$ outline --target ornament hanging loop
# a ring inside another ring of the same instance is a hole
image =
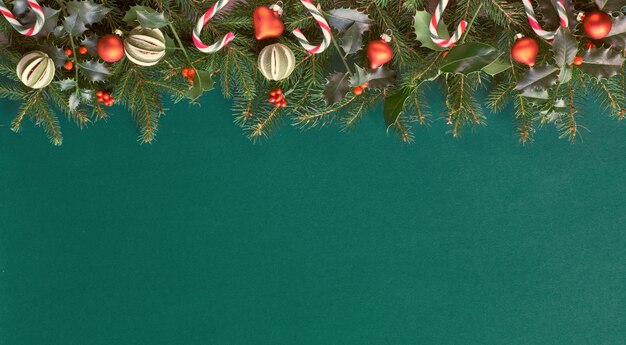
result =
[[[384,33],[380,35],[380,38],[383,40],[388,43],[389,42],[392,40],[393,33],[391,29],[387,29]]]
[[[277,13],[279,15],[277,16],[282,16],[283,12],[283,3],[282,1],[278,1],[274,4],[269,6],[269,9]]]

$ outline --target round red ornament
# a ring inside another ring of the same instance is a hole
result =
[[[113,34],[107,34],[99,39],[97,43],[97,48],[98,54],[100,58],[107,62],[116,62],[120,60],[124,57],[124,49],[123,42],[120,36]]]
[[[524,37],[517,40],[514,44],[511,49],[511,54],[512,58],[516,61],[527,65],[531,67],[534,66],[535,62],[539,49],[538,43],[532,38],[528,37]]]
[[[595,39],[601,39],[606,37],[611,30],[612,26],[612,20],[610,15],[604,12],[600,11],[593,11],[593,12],[585,14],[583,21],[583,26],[584,30],[588,37]]]
[[[380,67],[391,60],[393,56],[393,50],[389,44],[390,38],[388,35],[381,35],[381,39],[379,40],[369,42],[367,49],[367,57],[370,62],[370,69],[376,69]]]
[[[278,37],[282,35],[284,29],[284,25],[282,21],[279,17],[279,12],[271,9],[267,6],[259,6],[254,10],[253,17],[253,23],[255,31],[255,39],[260,40]]]

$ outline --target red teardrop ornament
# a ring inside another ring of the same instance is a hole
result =
[[[532,38],[528,37],[524,37],[517,40],[514,44],[511,49],[511,54],[512,58],[516,61],[527,65],[531,67],[534,66],[535,62],[539,49],[538,43]]]
[[[282,21],[277,13],[266,6],[259,6],[254,10],[253,17],[253,23],[255,31],[255,36],[257,40],[261,40],[270,38],[274,38],[278,37],[282,35],[284,29],[284,25]]]
[[[376,69],[388,62],[392,59],[393,55],[393,51],[391,47],[387,41],[382,39],[380,40],[372,41],[368,44],[367,49],[367,57],[370,62],[370,69]]]

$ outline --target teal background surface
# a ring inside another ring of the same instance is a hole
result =
[[[334,127],[302,133],[286,125],[273,139],[262,145],[252,145],[233,124],[227,101],[217,92],[204,97],[202,109],[176,104],[162,120],[157,143],[140,146],[132,119],[120,110],[109,121],[81,131],[63,120],[64,146],[52,147],[40,130],[27,123],[22,134],[14,134],[7,128],[18,104],[3,103],[0,126],[0,344],[118,345],[123,344],[319,344],[626,344],[626,184],[626,129],[600,113],[589,112],[583,122],[592,131],[575,146],[558,139],[554,129],[541,130],[534,145],[522,147],[513,135],[510,111],[490,116],[490,124],[457,140],[443,134],[446,125],[437,119],[430,128],[417,129],[415,145],[405,146],[385,134],[381,117],[373,112],[354,133],[340,134]]]

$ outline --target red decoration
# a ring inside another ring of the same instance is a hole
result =
[[[612,26],[612,21],[611,16],[604,12],[600,11],[593,11],[593,12],[585,14],[583,21],[583,26],[584,30],[588,37],[595,39],[601,39],[607,36],[611,30]]]
[[[574,59],[573,64],[577,66],[578,66],[582,65],[583,61],[583,58],[580,56],[576,56]]]
[[[391,60],[393,56],[393,51],[387,40],[381,39],[380,40],[372,41],[368,44],[367,49],[367,57],[370,62],[370,69],[376,69],[380,67]]]
[[[79,54],[83,55],[87,53],[88,51],[88,49],[86,47],[82,46],[80,46],[78,50]]]
[[[69,71],[73,69],[73,63],[72,61],[68,61],[64,64],[64,68]]]
[[[528,37],[524,37],[517,40],[514,44],[511,50],[511,54],[513,59],[518,62],[525,64],[531,67],[534,66],[536,57],[538,53],[539,49],[538,43],[532,38]]]
[[[275,103],[275,107],[286,107],[286,101],[283,94],[282,89],[279,88],[270,92],[270,96],[268,100],[271,103]]]
[[[261,40],[270,38],[274,38],[278,37],[282,35],[284,29],[284,25],[277,12],[273,11],[267,6],[259,6],[254,10],[253,17],[253,21],[255,32],[255,36],[257,40]]]
[[[115,101],[115,99],[108,93],[104,91],[100,90],[96,92],[97,100],[97,102],[103,103],[104,105],[109,107],[113,105]]]
[[[363,92],[364,91],[362,86],[358,86],[353,89],[353,92],[355,96],[360,96]]]
[[[124,57],[124,48],[122,40],[118,35],[112,34],[107,35],[103,36],[98,40],[97,47],[98,54],[100,58],[107,62],[116,62],[120,60]]]
[[[67,48],[66,50],[65,48],[65,55],[69,57],[73,54],[73,51],[71,49]]]

